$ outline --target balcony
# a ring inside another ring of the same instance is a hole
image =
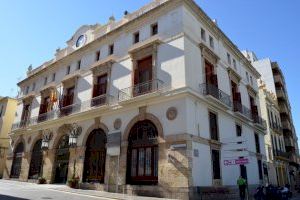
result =
[[[265,128],[266,126],[267,128],[267,125],[266,120],[262,119],[259,115],[252,115],[252,118],[255,124],[257,124]]]
[[[288,106],[287,106],[285,101],[279,101],[280,114],[281,113],[283,115],[289,115],[290,112]]]
[[[162,81],[158,79],[154,79],[149,81],[137,84],[131,87],[126,88],[119,91],[118,98],[120,102],[121,102],[133,99],[139,97],[146,96],[144,95],[157,94],[164,89],[167,85]]]
[[[283,128],[288,130],[292,130],[292,128],[291,124],[289,120],[286,120],[282,121]]]
[[[285,89],[279,88],[281,89],[276,89],[276,94],[279,99],[287,100],[288,99],[286,94],[284,90]]]
[[[106,106],[110,103],[113,98],[111,95],[106,94],[96,97],[84,102],[78,103],[63,107],[54,109],[52,111],[45,113],[39,115],[39,116],[35,117],[13,124],[12,129],[13,131],[19,129],[23,129],[33,125],[36,125],[40,123],[65,117],[71,115],[80,113],[94,109],[98,108],[99,107]]]
[[[216,86],[211,84],[210,84],[205,83],[200,85],[200,92],[205,96],[220,104],[228,109],[232,108],[232,103],[230,95],[227,94],[221,90]]]
[[[277,124],[273,122],[273,123],[270,124],[270,126],[272,129],[272,130],[277,132],[281,134],[283,133],[283,128],[278,125]]]
[[[242,116],[243,117],[245,117],[249,119],[252,119],[252,115],[251,110],[243,105],[242,104],[241,102],[237,101],[233,101],[234,112]]]
[[[290,153],[281,151],[280,150],[276,150],[275,152],[275,156],[277,157],[286,158],[284,159],[289,159],[290,155]]]
[[[274,75],[275,84],[276,83],[277,83],[282,86],[285,85],[284,80],[283,80],[281,75],[279,74],[278,74]]]

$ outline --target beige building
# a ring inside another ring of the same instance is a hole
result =
[[[8,134],[11,132],[11,128],[15,118],[15,116],[17,105],[17,100],[9,97],[0,97],[0,177],[4,176],[3,175],[3,171],[5,167],[5,159],[7,150],[9,146],[9,138]]]
[[[286,152],[284,139],[283,130],[280,118],[280,110],[277,99],[275,94],[271,92],[266,88],[266,84],[261,80],[259,80],[259,86],[260,88],[259,93],[262,117],[266,120],[267,124],[267,133],[265,136],[265,146],[267,158],[267,164],[265,167],[265,173],[267,173],[267,176],[264,176],[267,178],[266,182],[270,184],[283,186],[290,183],[289,176],[289,154],[290,153]]]

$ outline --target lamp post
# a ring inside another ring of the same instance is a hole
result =
[[[73,173],[72,177],[74,180],[75,182],[76,169],[76,163],[77,159],[76,150],[78,139],[78,138],[80,135],[82,131],[82,127],[75,123],[74,122],[71,126],[71,128],[69,138],[69,146],[70,148],[74,148],[75,150],[75,156],[73,166]],[[76,185],[78,185],[78,183],[76,182]],[[79,180],[76,180],[77,181]]]

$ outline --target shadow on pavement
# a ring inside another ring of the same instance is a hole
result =
[[[0,200],[30,200],[28,199],[22,198],[9,196],[5,195],[1,195],[0,193]]]

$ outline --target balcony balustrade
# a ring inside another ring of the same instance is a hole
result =
[[[233,102],[234,108],[234,112],[239,113],[246,117],[250,119],[252,119],[252,114],[250,109],[243,105],[241,105],[243,104],[237,101],[235,101]]]
[[[111,95],[106,94],[91,99],[87,101],[82,102],[59,108],[56,108],[49,112],[41,114],[39,116],[23,121],[13,124],[12,129],[13,130],[21,129],[24,128],[44,122],[64,117],[70,115],[79,113],[94,109],[95,108],[103,106],[108,105],[113,98]]]
[[[217,100],[229,107],[232,108],[232,103],[230,95],[227,94],[221,90],[216,86],[211,84],[210,84],[205,83],[200,85],[200,91],[204,96],[209,95],[213,97]]]
[[[258,115],[252,115],[252,120],[253,118],[254,123],[261,125],[264,127],[268,127],[267,126],[266,120],[265,120]]]
[[[166,87],[167,85],[162,81],[158,79],[154,79],[149,81],[137,84],[131,87],[126,88],[119,91],[118,97],[119,101],[124,101],[132,99],[136,97],[142,96],[147,94],[154,93],[160,91]]]
[[[289,159],[290,155],[290,153],[281,151],[282,150],[276,150],[275,152],[275,156],[282,157],[288,159]]]

